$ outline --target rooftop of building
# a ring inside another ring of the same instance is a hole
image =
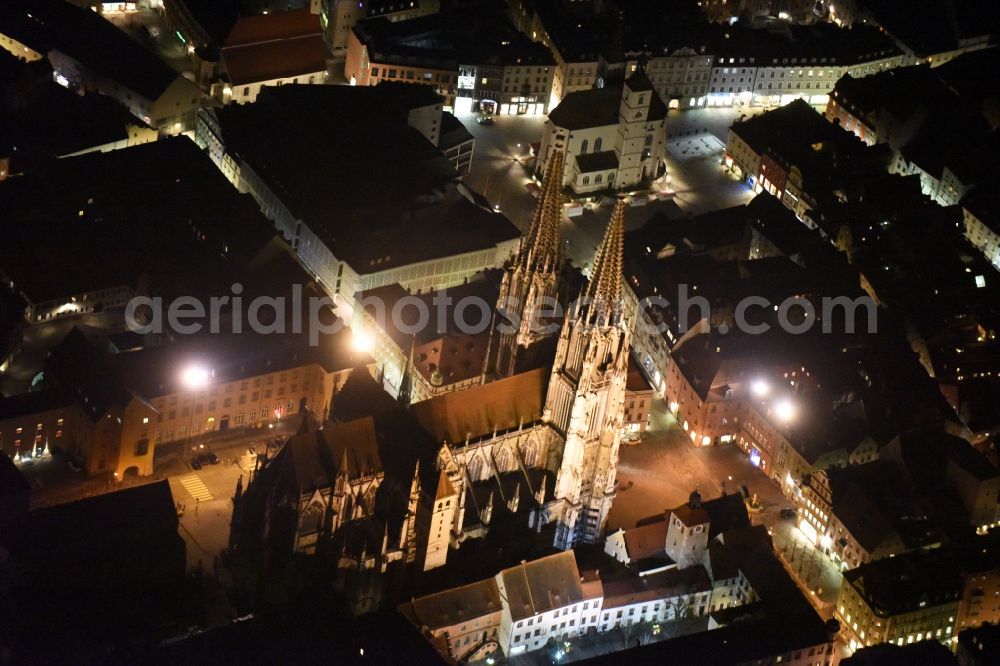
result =
[[[252,15],[243,15],[238,18],[223,43],[223,47],[234,47],[296,38],[316,34],[321,31],[319,14],[312,14],[308,8],[303,8]]]
[[[50,72],[22,78],[17,85],[10,84],[5,95],[0,95],[0,154],[13,158],[12,174],[29,170],[37,163],[104,145],[129,140],[129,126],[144,127],[143,123],[118,102],[109,97],[95,93],[83,94],[71,91],[53,81]]]
[[[240,17],[235,23],[226,40],[222,50],[222,56],[231,83],[235,86],[326,71],[326,47],[323,40],[319,14],[312,14],[308,8]]]
[[[176,508],[169,484],[165,479],[33,511],[30,515],[31,523],[24,546],[36,556],[47,550],[52,554],[70,552],[89,552],[94,550],[113,551],[117,548],[140,545],[147,542],[151,545],[158,539],[179,540]]]
[[[927,104],[932,101],[931,95],[945,93],[946,89],[942,87],[933,87],[929,89],[937,79],[931,72],[928,64],[896,68],[861,77],[853,77],[849,74],[842,77],[836,82],[832,96],[839,104],[866,114],[885,108],[901,121],[905,121],[921,104]]]
[[[831,467],[826,472],[833,497],[833,512],[855,539],[870,553],[895,533],[907,548],[924,547],[940,542],[942,537],[938,530],[923,514],[900,466],[893,460],[876,460],[859,465],[850,465],[845,468]]]
[[[862,647],[849,657],[840,662],[843,666],[909,666],[913,664],[934,664],[940,666],[945,666],[958,663],[950,650],[938,640],[926,639],[911,644],[901,645],[890,643],[881,643],[866,647]]]
[[[572,131],[588,128],[618,125],[622,91],[622,87],[606,87],[572,92],[565,96],[559,104],[549,113],[549,120],[554,126]],[[652,121],[663,120],[667,115],[667,106],[656,92],[651,95],[648,119]]]
[[[924,607],[958,602],[962,591],[962,578],[949,551],[940,548],[931,550],[915,550],[892,557],[873,561],[844,573],[845,583],[852,585],[877,616],[885,618],[914,611]]]
[[[477,6],[453,8],[440,13],[397,22],[381,17],[360,21],[354,28],[355,35],[367,47],[372,63],[396,63],[433,68],[457,69],[458,64],[488,66],[553,66],[556,62],[548,49],[519,32],[510,22],[502,8]]]
[[[437,471],[426,464],[438,448],[437,443],[403,410],[396,410],[332,424],[320,430],[298,434],[290,438],[268,465],[277,471],[280,480],[276,492],[281,496],[288,495],[294,497],[333,487],[338,474],[343,474],[351,481],[382,474],[392,479],[389,486],[409,487],[416,461],[424,461],[421,478],[423,488],[433,496],[437,486]],[[405,511],[405,496],[402,505]]]
[[[724,494],[710,500],[704,500],[696,489],[691,494],[689,501],[679,506],[642,519],[637,522],[638,528],[668,521],[671,515],[675,514],[688,526],[703,524],[710,524],[708,535],[709,539],[728,531],[744,528],[750,525],[749,516],[741,493]]]
[[[745,28],[738,26],[717,26],[708,52],[718,57],[753,57],[754,62],[742,65],[762,67],[805,65],[818,66],[848,66],[901,55],[903,53],[894,42],[876,28],[857,24],[851,30],[841,29],[829,23],[818,22],[811,25],[784,25],[782,32],[766,29]]]
[[[373,377],[367,366],[363,364],[358,364],[354,368],[338,393],[331,412],[331,419],[337,421],[349,421],[370,415],[376,415],[394,410],[397,406],[397,402],[385,391],[380,382]]]
[[[468,439],[473,440],[499,432],[533,424],[541,418],[549,372],[544,369],[537,369],[456,392],[450,392],[411,405],[417,420],[439,440],[459,444]]]
[[[321,35],[318,33],[268,42],[222,48],[222,57],[229,80],[234,87],[260,82],[293,77],[302,77],[302,83],[306,83],[306,75],[315,75],[321,78],[315,83],[322,83],[327,66],[326,61],[326,47]],[[240,91],[234,91],[234,96],[238,98]]]
[[[974,663],[984,664],[993,663],[1000,659],[1000,625],[987,623],[978,627],[964,630],[958,634],[959,650],[979,661]]]
[[[413,624],[394,609],[366,614],[362,617],[331,622],[317,613],[298,613],[278,620],[257,616],[187,635],[181,640],[158,643],[155,648],[143,647],[127,658],[161,664],[195,662],[203,660],[251,662],[255,660],[281,661],[286,660],[301,663],[321,661],[354,666],[369,661],[377,663],[401,662],[419,664],[440,664],[441,657]]]
[[[477,309],[475,317],[470,318],[465,310],[457,308],[456,304],[463,303],[463,308],[469,303],[485,304],[491,311],[499,295],[499,283],[491,273],[452,288],[412,295],[396,283],[356,294],[356,300],[375,321],[378,328],[390,337],[408,359],[412,349],[412,367],[432,385],[452,384],[475,378],[483,373],[491,346],[492,332],[490,319],[483,318],[482,311]],[[411,305],[419,302],[426,305],[426,312],[434,312],[434,322],[429,320],[421,327],[420,311]]]
[[[343,371],[371,360],[353,349],[350,331],[343,326],[338,332],[318,335],[316,344],[312,344],[307,333],[296,334],[289,332],[282,334],[256,333],[250,330],[239,333],[215,334],[205,331],[200,334],[179,337],[176,341],[135,351],[113,354],[113,362],[129,380],[132,387],[150,399],[187,391],[183,381],[183,370],[194,365],[205,368],[210,375],[209,383],[219,385],[317,363],[327,372]]]
[[[74,402],[73,396],[69,393],[59,390],[42,390],[0,398],[0,421],[15,419],[54,410],[58,410],[71,406]]]
[[[633,561],[654,557],[660,557],[665,555],[666,538],[668,525],[667,521],[659,521],[624,531],[623,536],[628,557]]]
[[[699,632],[592,659],[593,663],[619,664],[626,661],[705,664],[722,666],[737,663],[749,663],[833,642],[834,636],[775,557],[769,536],[763,526],[730,530],[723,535],[723,540],[737,557],[737,564],[761,600],[752,613],[742,614],[730,624],[710,631]]]
[[[866,8],[873,18],[874,22],[919,55],[931,55],[956,48],[961,40],[990,34],[989,26],[995,26],[1000,18],[997,13],[996,4],[985,0],[956,1],[916,0],[904,8],[891,0],[867,0]]]
[[[442,592],[414,599],[411,603],[413,612],[419,624],[435,630],[456,625],[494,613],[499,613],[502,607],[499,591],[495,578],[491,578],[471,584],[446,590]]]
[[[144,397],[129,386],[134,377],[123,377],[110,361],[115,350],[106,332],[92,327],[78,324],[71,329],[59,344],[49,350],[43,375],[45,387],[71,393],[86,415],[94,423],[116,408],[124,410],[133,400],[147,404]]]
[[[179,78],[179,74],[113,24],[94,12],[60,0],[9,0],[0,14],[0,30],[15,37],[35,50],[46,53],[51,49],[55,49],[102,74],[151,101],[159,98],[173,82]]]
[[[210,290],[223,294],[235,280],[233,271],[248,264],[276,234],[251,197],[237,192],[202,151],[184,136],[104,153],[92,153],[50,162],[21,177],[0,182],[0,206],[7,212],[0,224],[8,242],[0,244],[0,267],[21,293],[34,303],[125,285],[134,285],[144,276],[149,290],[161,296],[198,295]],[[177,257],[185,257],[185,270],[177,270]]]
[[[462,185],[450,161],[417,131],[407,125],[403,111],[411,104],[422,106],[427,94],[408,91],[422,86],[389,87],[387,83],[370,89],[342,86],[285,86],[265,89],[253,105],[232,105],[217,111],[227,151],[246,161],[297,218],[303,220],[339,259],[345,260],[360,274],[373,273],[405,265],[494,247],[498,243],[518,238],[518,231],[505,216],[474,202],[478,199]],[[350,131],[325,131],[326,127],[350,127]],[[402,106],[394,101],[398,93],[404,101]],[[258,130],[263,126],[270,128],[266,134]]]
[[[512,620],[517,621],[582,601],[584,597],[580,574],[573,551],[565,551],[500,571],[499,576],[502,580]]]
[[[499,271],[490,271],[478,275],[463,284],[441,290],[411,293],[397,283],[355,293],[355,300],[374,319],[378,325],[404,352],[408,352],[412,342],[419,345],[476,329],[469,325],[478,323],[481,316],[478,310],[474,318],[469,318],[465,312],[455,306],[465,299],[476,299],[476,303],[486,303],[492,310],[499,296]],[[435,315],[434,320],[422,321],[416,308],[405,304],[423,303]]]
[[[468,141],[474,140],[473,136],[461,121],[459,121],[451,112],[442,112],[438,146],[441,150],[446,151]],[[408,88],[430,90],[428,86],[407,86]],[[381,83],[379,87],[387,83]]]
[[[640,603],[660,601],[674,597],[690,595],[712,590],[712,582],[704,568],[700,566],[693,566],[682,569],[673,569],[644,576],[631,576],[603,582],[604,600],[601,609],[607,609]]]
[[[633,392],[651,392],[655,390],[638,364],[634,359],[630,357],[629,364],[629,368],[626,383],[626,391]]]

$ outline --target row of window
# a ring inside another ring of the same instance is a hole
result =
[[[378,67],[376,66],[371,68],[371,76],[377,78],[381,76],[386,79],[413,80],[419,80],[429,82],[436,82],[444,84],[449,84],[453,82],[453,75],[446,73],[421,72],[418,77],[414,70],[398,70],[395,68]]]

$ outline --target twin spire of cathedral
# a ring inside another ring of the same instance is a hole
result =
[[[538,203],[534,211],[530,225],[522,241],[516,263],[520,268],[530,271],[553,272],[557,270],[562,250],[560,243],[560,227],[563,200],[562,185],[564,166],[564,155],[562,151],[557,150],[552,153],[543,181]]]
[[[626,204],[624,197],[619,197],[615,204],[606,232],[596,254],[587,289],[585,303],[589,305],[586,309],[588,322],[595,314],[600,318],[614,319],[618,314],[622,306],[622,291],[624,236],[624,215]]]

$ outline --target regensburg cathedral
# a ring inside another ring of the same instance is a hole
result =
[[[482,538],[499,519],[514,520],[540,533],[547,529],[560,550],[601,540],[615,493],[630,345],[630,323],[624,319],[623,294],[624,200],[618,200],[588,276],[577,293],[569,294],[561,235],[563,155],[557,151],[550,159],[536,209],[518,251],[502,274],[493,333],[478,384],[417,402],[390,398],[366,366],[359,366],[332,401],[331,420],[320,430],[293,435],[277,453],[260,461],[246,488],[237,487],[231,545],[237,549],[255,542],[290,553],[332,553],[338,567],[382,571],[393,566],[410,566],[426,571],[446,564],[449,552],[470,539]]]

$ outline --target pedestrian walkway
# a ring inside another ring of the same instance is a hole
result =
[[[195,473],[179,478],[179,482],[192,497],[197,501],[208,501],[212,499],[212,496],[203,482]]]

